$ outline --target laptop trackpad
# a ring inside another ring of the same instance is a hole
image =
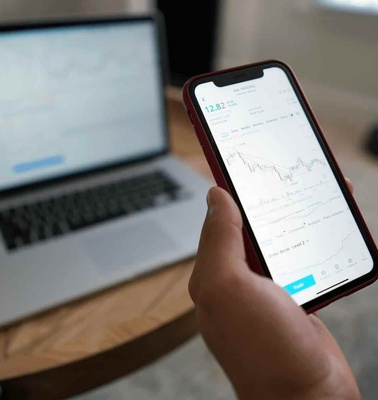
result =
[[[121,269],[129,269],[134,270],[137,266],[145,264],[155,258],[159,259],[161,254],[168,253],[177,247],[173,239],[169,236],[152,220],[144,220],[131,225],[110,231],[96,237],[87,238],[82,241],[87,254],[92,260],[99,272],[107,273]]]

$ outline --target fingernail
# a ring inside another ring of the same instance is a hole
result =
[[[210,188],[207,194],[206,200],[207,202],[208,208],[207,213],[207,217],[211,216],[213,212],[215,203],[214,198],[213,191],[212,189],[214,188]]]
[[[212,207],[214,203],[212,193],[212,188],[210,188],[207,194],[206,200],[207,202],[208,208],[211,208]]]

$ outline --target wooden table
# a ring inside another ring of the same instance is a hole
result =
[[[193,305],[188,294],[187,287],[194,260],[188,260],[128,283],[124,283],[95,295],[67,304],[44,313],[0,329],[0,381],[8,399],[47,400],[62,399],[85,391],[111,381],[135,370],[155,360],[189,339],[196,333],[196,328]],[[211,174],[181,102],[180,91],[175,88],[167,88],[169,127],[173,150],[194,168],[211,178]]]

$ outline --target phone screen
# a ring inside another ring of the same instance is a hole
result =
[[[314,128],[286,72],[280,67],[265,68],[260,78],[222,86],[210,81],[199,83],[194,90],[195,96],[233,185],[272,278],[290,294],[299,305],[309,302],[370,272],[374,265],[372,257],[324,152]]]

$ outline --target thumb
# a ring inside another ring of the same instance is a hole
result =
[[[208,206],[208,212],[204,224],[201,235],[199,251],[201,258],[206,255],[206,259],[211,258],[211,264],[222,264],[234,263],[238,260],[245,261],[245,252],[242,233],[243,221],[239,209],[229,193],[219,187],[214,187],[209,190],[207,198]]]
[[[189,285],[189,291],[194,301],[195,299],[198,287],[200,281],[209,283],[218,277],[231,274],[236,272],[236,265],[249,270],[246,260],[242,231],[243,224],[240,212],[236,204],[228,192],[221,188],[217,187],[211,187],[207,195],[208,211],[202,230],[194,270]]]

